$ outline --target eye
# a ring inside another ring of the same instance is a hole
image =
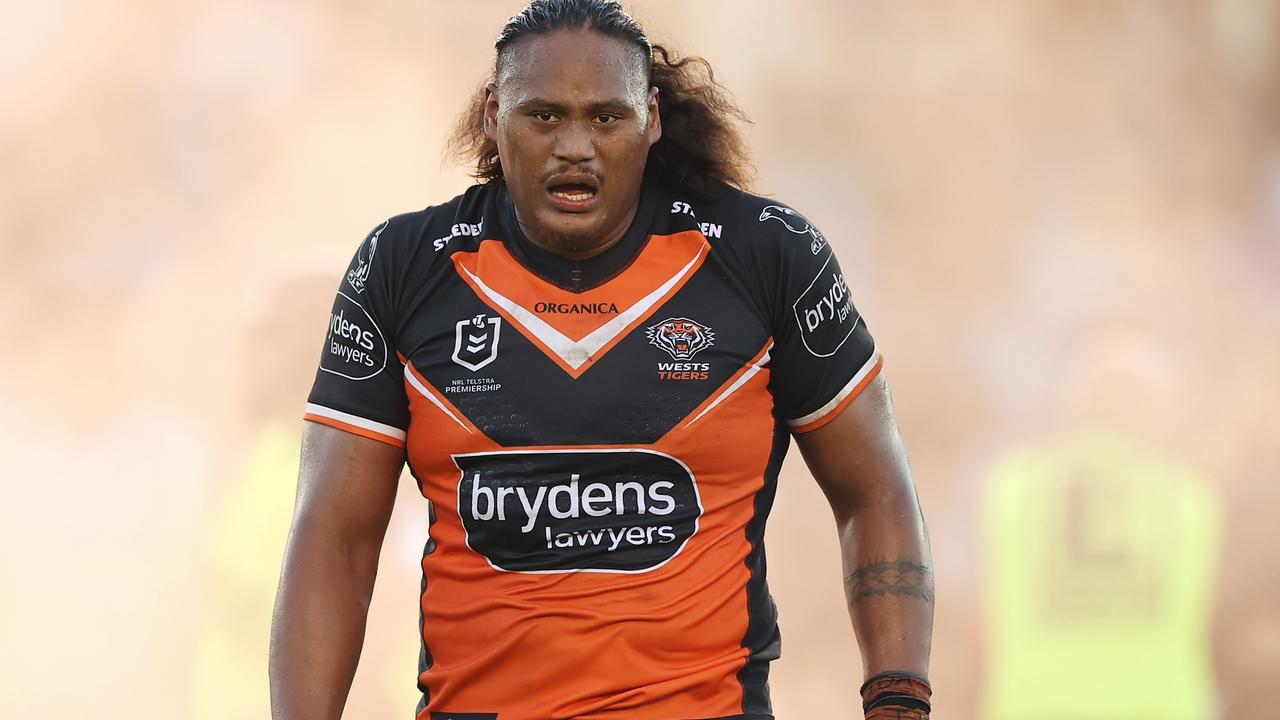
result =
[[[541,122],[553,122],[556,118],[555,114],[545,111],[532,112],[530,115]]]
[[[616,115],[603,113],[596,116],[595,121],[600,124],[611,124],[619,120],[621,118]]]

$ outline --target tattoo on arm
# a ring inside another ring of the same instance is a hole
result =
[[[934,598],[932,574],[928,566],[906,560],[876,560],[857,568],[844,581],[854,601],[870,597],[896,596],[903,597],[918,597],[928,602],[933,602]]]

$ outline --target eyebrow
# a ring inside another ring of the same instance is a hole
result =
[[[563,114],[568,112],[569,108],[561,103],[541,98],[535,97],[520,101],[516,104],[516,108],[521,110],[538,109],[544,109]],[[612,99],[593,103],[587,106],[588,112],[592,113],[604,111],[629,112],[633,109],[624,99]]]

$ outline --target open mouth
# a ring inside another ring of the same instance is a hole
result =
[[[554,196],[573,201],[583,201],[594,197],[595,191],[583,185],[575,185],[571,184],[554,187],[551,191]]]
[[[554,176],[547,184],[548,195],[553,205],[562,210],[569,212],[583,212],[590,209],[595,203],[599,194],[599,183],[595,177],[588,175],[579,175],[575,176]]]

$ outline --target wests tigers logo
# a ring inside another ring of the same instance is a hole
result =
[[[714,332],[708,327],[687,318],[671,318],[646,328],[646,335],[650,343],[664,350],[676,360],[688,360],[702,350],[713,345],[715,337]]]

